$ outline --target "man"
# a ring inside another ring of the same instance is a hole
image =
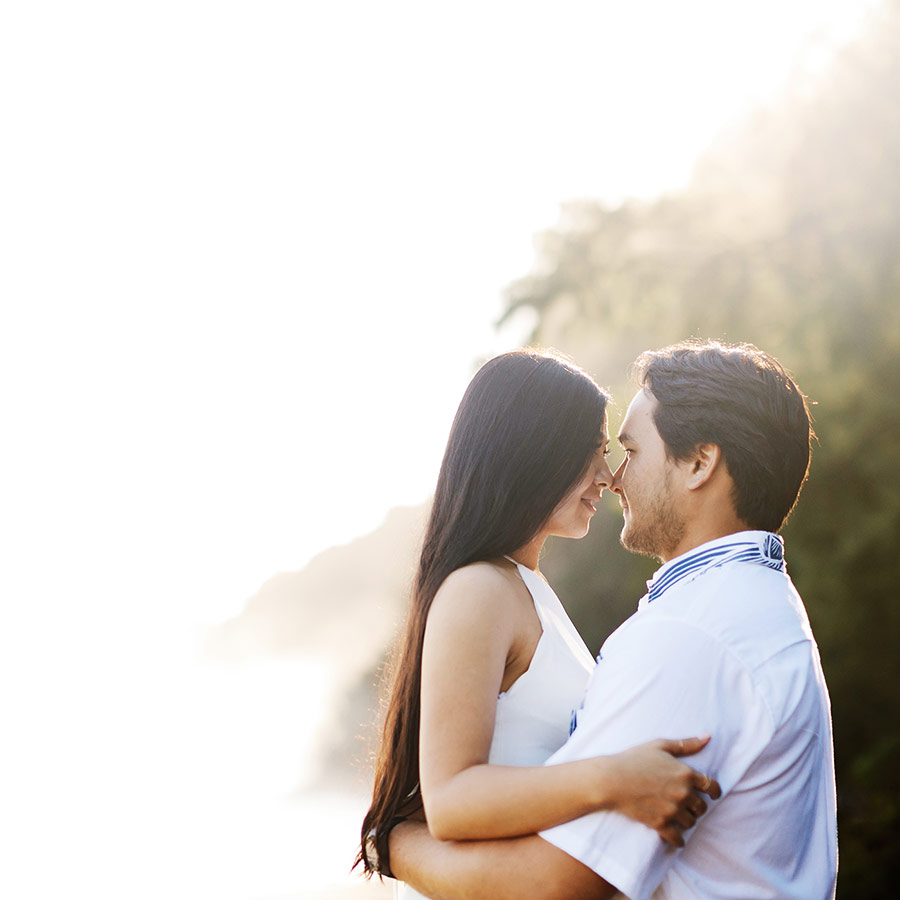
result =
[[[622,544],[632,551],[656,557],[661,563],[634,615],[605,641],[572,737],[547,764],[614,752],[661,735],[712,733],[711,743],[690,763],[719,780],[723,795],[685,836],[685,849],[668,848],[653,830],[615,813],[595,813],[538,834],[509,841],[435,842],[421,823],[400,823],[390,835],[393,874],[430,896],[441,898],[609,898],[619,891],[631,898],[742,900],[753,897],[826,900],[834,895],[837,860],[834,783],[829,702],[815,644],[802,603],[785,571],[780,529],[794,505],[808,470],[811,429],[805,398],[777,361],[750,345],[728,347],[708,342],[682,344],[640,356],[636,364],[640,389],[630,405],[618,437],[626,456],[612,484],[623,510]]]

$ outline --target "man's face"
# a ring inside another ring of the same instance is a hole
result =
[[[658,402],[651,394],[641,389],[631,402],[620,430],[618,439],[625,452],[625,459],[614,475],[613,491],[619,495],[624,519],[620,540],[624,547],[633,552],[653,557],[663,562],[674,557],[685,530],[685,522],[680,510],[675,487],[679,470],[677,463],[667,457],[665,445],[653,421],[653,412]]]

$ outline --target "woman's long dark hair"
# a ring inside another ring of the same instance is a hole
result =
[[[355,864],[362,863],[366,873],[390,874],[387,838],[392,822],[419,807],[419,740],[421,657],[427,616],[437,590],[450,573],[468,564],[501,557],[522,548],[535,536],[565,495],[583,475],[596,450],[603,427],[608,396],[592,379],[570,361],[555,352],[525,350],[505,354],[488,361],[474,376],[458,408],[444,455],[415,580],[404,635],[396,653],[393,679],[376,766],[372,804],[361,827],[361,847]]]

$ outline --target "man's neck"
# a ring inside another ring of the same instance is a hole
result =
[[[749,530],[749,525],[733,516],[729,516],[726,520],[717,522],[695,523],[693,528],[687,528],[683,537],[676,547],[665,558],[660,560],[663,565],[705,544],[738,532]]]

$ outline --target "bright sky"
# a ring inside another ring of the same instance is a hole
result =
[[[559,202],[578,197],[648,196],[685,184],[697,154],[747,107],[776,93],[794,66],[815,64],[826,46],[853,33],[866,7],[860,0],[648,3],[217,2],[20,3],[5,7],[0,33],[6,163],[3,168],[4,324],[0,335],[4,389],[6,547],[19,569],[22,596],[86,597],[128,618],[213,622],[233,614],[267,577],[376,526],[391,506],[423,502],[431,491],[450,420],[477,358],[519,344],[527,322],[495,335],[501,290],[533,263],[532,235],[555,223]]]

